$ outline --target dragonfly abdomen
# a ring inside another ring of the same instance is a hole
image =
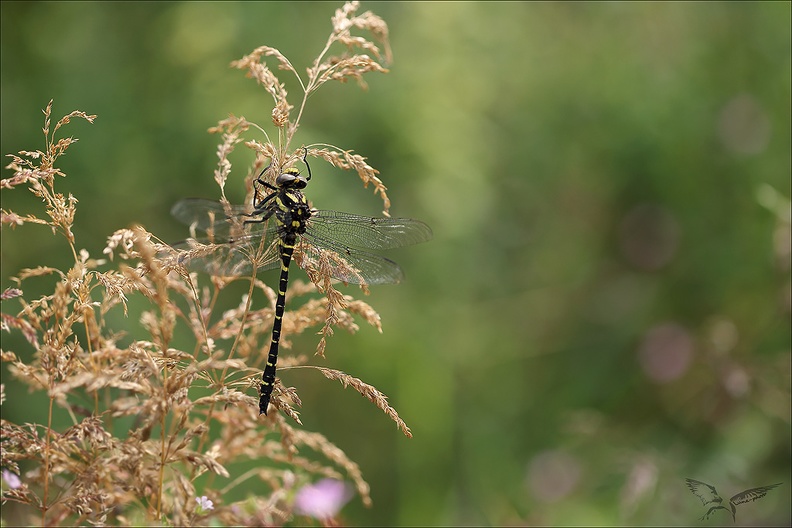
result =
[[[296,236],[284,236],[279,240],[281,263],[281,270],[278,293],[276,303],[270,347],[266,364],[262,377],[259,406],[261,414],[267,414],[267,410],[273,389],[275,379],[277,358],[282,325],[282,319],[285,311],[286,291],[288,284],[288,276],[290,264],[296,243]]]

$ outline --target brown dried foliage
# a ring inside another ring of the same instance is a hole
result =
[[[230,279],[197,276],[162,258],[164,245],[141,227],[119,230],[108,237],[103,259],[95,259],[78,247],[73,230],[77,199],[56,192],[57,160],[77,139],[56,137],[56,133],[74,117],[93,122],[96,116],[74,111],[51,126],[52,101],[45,110],[45,149],[10,154],[12,176],[0,181],[2,190],[26,187],[44,202],[45,217],[2,210],[2,225],[14,228],[43,223],[66,239],[74,264],[64,271],[44,266],[21,270],[13,279],[18,287],[3,290],[2,331],[22,333],[21,350],[1,350],[3,368],[34,391],[45,392],[49,402],[47,424],[0,422],[3,470],[20,475],[19,486],[3,485],[2,502],[18,504],[16,522],[31,524],[212,524],[245,525],[282,524],[292,518],[294,490],[318,476],[352,480],[364,504],[370,504],[369,489],[358,466],[321,434],[303,431],[296,408],[302,405],[296,390],[276,382],[271,403],[282,412],[259,417],[255,395],[274,313],[275,292],[255,277],[236,307],[219,314],[215,307]],[[363,73],[388,71],[378,62],[391,60],[386,24],[370,12],[356,16],[357,2],[349,2],[333,16],[333,32],[303,82],[290,62],[276,49],[263,46],[233,64],[258,81],[274,100],[272,119],[278,130],[278,144],[242,139],[251,128],[266,132],[250,121],[231,116],[209,131],[221,134],[215,180],[225,201],[224,187],[233,169],[229,157],[240,142],[257,153],[257,160],[247,173],[246,185],[252,196],[252,181],[269,159],[273,174],[300,159],[302,148],[287,154],[309,94],[329,80],[362,82]],[[339,292],[330,281],[325,261],[308,267],[313,285],[293,280],[288,292],[290,309],[284,318],[280,369],[309,368],[307,355],[289,355],[289,338],[321,324],[318,352],[322,355],[334,326],[357,332],[356,315],[380,330],[379,315],[366,303]],[[344,170],[355,170],[365,185],[372,184],[388,209],[387,190],[363,157],[333,146],[307,147],[307,155],[319,157]],[[341,371],[319,368],[325,376],[353,388],[385,412],[408,437],[411,433],[380,391]],[[280,70],[292,71],[304,92],[297,119],[292,120],[286,87],[261,60],[274,56]],[[114,309],[128,313],[130,297],[142,297],[149,303],[137,321],[121,331],[110,327],[106,315]],[[23,294],[28,281],[50,281],[53,293],[32,299]],[[188,328],[194,341],[186,349],[173,339],[178,325]],[[346,48],[342,55],[327,57],[328,49],[337,42]],[[197,506],[199,496],[213,500],[215,507],[209,511]],[[351,34],[353,28],[370,32],[375,42]],[[252,297],[268,299],[265,307],[253,309]],[[66,419],[72,424],[63,430],[52,426]],[[247,492],[248,498],[233,503],[240,490]],[[5,388],[0,385],[0,405],[5,400]]]
[[[287,167],[303,156],[300,148],[289,156],[290,144],[297,130],[309,96],[328,81],[344,82],[353,78],[363,89],[367,87],[362,75],[371,72],[388,73],[384,65],[391,62],[391,54],[387,26],[383,20],[369,11],[358,15],[359,2],[347,2],[332,18],[333,29],[325,45],[311,67],[307,68],[307,79],[303,79],[288,59],[276,49],[268,46],[261,46],[242,58],[231,63],[232,67],[247,71],[247,77],[255,79],[269,93],[273,100],[272,121],[278,131],[278,146],[268,140],[268,146],[250,142],[245,144],[262,155],[258,159],[269,158],[273,168]],[[308,155],[322,158],[336,166],[345,170],[355,169],[366,187],[370,183],[374,185],[374,190],[383,200],[386,215],[390,205],[385,187],[377,177],[378,172],[366,163],[363,157],[331,145],[318,145],[327,149],[308,149]],[[295,107],[288,102],[286,87],[266,64],[267,57],[275,57],[278,69],[291,72],[301,88],[302,96],[297,117],[291,120],[291,112]],[[247,123],[243,118],[232,117],[209,131],[231,135],[240,121]],[[363,37],[352,35],[353,30],[367,31],[373,38],[374,42]],[[343,45],[344,51],[337,55],[329,55],[330,50],[335,44]],[[257,165],[249,178],[252,182],[252,174],[263,165]],[[370,53],[373,57],[365,53],[356,53],[355,49]],[[274,179],[276,169],[269,174]]]

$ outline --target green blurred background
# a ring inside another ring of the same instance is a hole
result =
[[[322,432],[358,463],[372,487],[373,509],[354,501],[342,513],[350,525],[649,525],[690,525],[706,511],[684,485],[685,476],[713,484],[727,497],[750,486],[785,483],[760,501],[737,507],[737,524],[790,525],[790,279],[789,258],[790,134],[790,3],[412,3],[364,3],[390,26],[394,57],[390,75],[368,75],[369,91],[338,83],[325,85],[310,101],[296,144],[331,143],[366,156],[388,186],[394,215],[421,218],[434,227],[434,241],[396,253],[409,278],[404,285],[376,288],[367,299],[383,317],[384,335],[365,327],[355,336],[336,334],[317,363],[344,370],[386,392],[415,435],[408,440],[370,403],[309,371],[280,372],[286,384],[296,386],[303,399],[302,419],[308,429]],[[326,41],[336,3],[2,2],[2,154],[43,147],[41,110],[53,97],[55,119],[76,108],[99,116],[94,126],[75,120],[64,132],[80,139],[59,163],[68,176],[57,188],[78,198],[77,243],[99,258],[108,234],[138,222],[167,241],[183,238],[186,230],[169,217],[170,205],[184,196],[218,197],[213,178],[218,138],[205,130],[231,113],[269,125],[270,96],[228,63],[264,44],[280,49],[303,73]],[[33,225],[2,232],[2,288],[21,267],[70,264],[68,248],[47,229]],[[376,215],[382,204],[354,177],[315,159],[309,196],[318,207]],[[3,416],[21,422],[36,419],[40,411],[21,395],[12,395],[2,408]],[[21,213],[42,211],[31,194],[3,190],[2,207]],[[243,174],[253,155],[239,148],[227,194],[241,201]],[[295,350],[310,354],[317,339],[308,333],[295,341]],[[24,349],[18,335],[3,333],[3,349]],[[137,320],[118,315],[117,328],[136,333]],[[704,526],[729,522],[722,511]],[[298,89],[283,72],[295,104]]]

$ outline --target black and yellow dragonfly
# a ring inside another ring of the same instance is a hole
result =
[[[191,270],[204,272],[218,276],[250,276],[253,272],[281,267],[281,271],[269,352],[262,376],[259,406],[260,414],[266,414],[275,381],[276,367],[290,263],[293,255],[301,267],[325,272],[344,283],[365,285],[397,283],[405,278],[402,269],[394,261],[368,251],[402,247],[427,241],[432,238],[432,230],[424,223],[413,219],[363,216],[348,213],[312,209],[302,191],[311,179],[310,167],[304,155],[303,160],[308,168],[307,179],[295,167],[286,168],[271,185],[263,179],[266,168],[255,181],[255,195],[251,206],[230,206],[204,199],[188,199],[178,202],[172,209],[172,216],[206,235],[201,238],[191,239],[175,246],[179,264]]]

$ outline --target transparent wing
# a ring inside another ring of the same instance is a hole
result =
[[[279,262],[279,255],[277,238],[268,239],[260,234],[256,234],[230,242],[216,243],[209,239],[189,239],[183,242],[173,245],[170,254],[171,262],[183,266],[192,271],[203,272],[211,275],[231,277],[236,276],[252,276],[254,265],[259,272],[277,267]]]
[[[402,282],[404,276],[403,271],[394,261],[361,249],[388,249],[420,243],[432,238],[432,230],[424,223],[413,219],[371,217],[333,211],[314,211],[309,219],[306,232],[300,236],[295,257],[300,267],[326,271],[334,278],[350,284],[377,284]],[[190,240],[174,245],[177,263],[191,270],[222,276],[244,276],[252,273],[254,262],[258,270],[277,268],[279,260],[277,223],[273,219],[258,223],[249,206],[225,206],[218,202],[200,199],[185,199],[175,204],[171,211],[173,216],[194,230],[206,232],[206,237]]]
[[[346,283],[357,284],[380,284],[401,282],[404,278],[403,270],[392,260],[369,252],[364,249],[390,249],[419,243],[431,239],[433,233],[427,224],[416,220],[401,218],[385,218],[371,217],[333,211],[319,210],[312,213],[306,233],[302,235],[303,244],[299,247],[306,260],[299,264],[303,267],[313,266],[322,269],[322,260],[331,276]]]
[[[205,199],[191,198],[179,201],[171,209],[172,216],[178,220],[194,229],[205,232],[210,237],[218,241],[231,238],[239,238],[246,235],[262,231],[275,233],[275,222],[256,222],[245,224],[244,221],[255,221],[257,217],[250,215],[254,207],[246,205],[231,205],[225,206],[221,203]]]
[[[318,239],[327,240],[332,240],[336,246],[343,247],[371,249],[388,249],[411,245],[427,241],[432,238],[432,232],[430,227],[424,223],[416,220],[403,218],[369,217],[335,211],[318,210],[313,213],[309,222],[308,231]]]
[[[183,266],[192,271],[203,272],[218,276],[251,276],[255,262],[257,270],[267,270],[277,266],[279,259],[276,241],[278,237],[275,221],[255,222],[256,217],[249,214],[253,207],[224,205],[222,203],[203,199],[192,198],[182,200],[176,203],[171,210],[171,214],[178,220],[191,227],[194,236],[196,230],[204,232],[206,236],[190,239],[173,245],[167,256],[171,262]]]
[[[303,235],[298,250],[297,263],[305,269],[327,270],[332,277],[349,284],[365,284],[369,285],[401,282],[404,278],[404,274],[398,264],[387,258],[358,249],[340,247],[332,241],[320,238],[310,232]]]

